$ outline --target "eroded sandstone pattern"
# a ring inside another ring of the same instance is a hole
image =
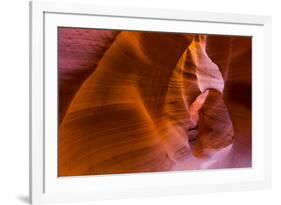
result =
[[[190,170],[251,167],[251,65],[251,37],[208,35],[181,34],[157,32],[143,32],[121,31],[69,28],[58,28],[58,40],[59,56],[58,60],[59,82],[59,107],[58,172],[59,176],[71,176],[105,174],[132,173],[180,170]]]

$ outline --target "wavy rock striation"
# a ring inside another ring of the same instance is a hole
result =
[[[244,37],[176,34],[157,32],[133,32],[125,31],[117,32],[91,29],[59,28],[59,78],[60,82],[59,93],[59,156],[59,176],[69,176],[129,173],[181,170],[244,167],[251,167],[251,37]]]

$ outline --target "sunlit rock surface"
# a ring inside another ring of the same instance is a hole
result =
[[[179,34],[152,32],[119,32],[89,29],[60,28],[58,32],[59,40],[59,120],[59,160],[58,165],[59,176],[67,176],[170,171],[175,170],[194,170],[201,169],[251,167],[251,37]]]

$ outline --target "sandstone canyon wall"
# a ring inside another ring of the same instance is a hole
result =
[[[189,170],[250,167],[252,159],[251,150],[251,98],[251,54],[252,50],[251,37],[210,35],[198,34],[183,34],[155,32],[118,31],[72,28],[58,28],[58,37],[59,61],[58,63],[59,81],[59,131],[58,148],[59,152],[58,171],[59,176],[72,176],[127,173],[156,172],[179,170]]]

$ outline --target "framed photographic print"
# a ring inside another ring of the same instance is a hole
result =
[[[270,17],[248,15],[224,14],[154,9],[123,8],[71,3],[38,1],[30,3],[30,158],[30,198],[32,204],[136,197],[244,190],[270,187],[271,169],[271,83],[270,79],[271,71],[271,22]]]

